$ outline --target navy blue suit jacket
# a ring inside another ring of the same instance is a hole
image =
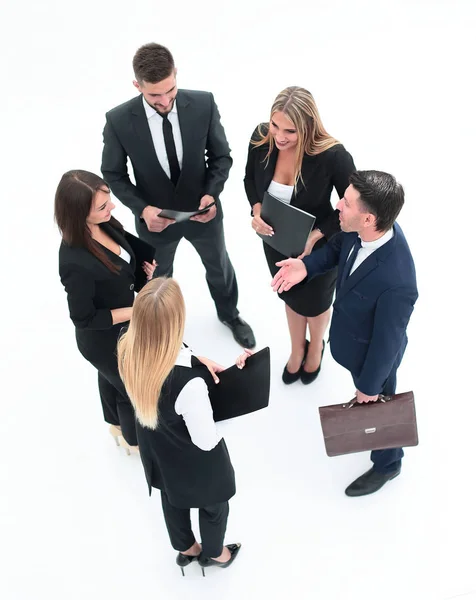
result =
[[[393,238],[372,253],[343,283],[342,278],[343,268],[358,234],[339,232],[324,246],[303,259],[309,278],[323,273],[338,265],[338,276],[330,336],[331,352],[335,360],[351,372],[358,390],[367,395],[381,394],[386,379],[400,364],[407,342],[406,329],[418,295],[413,258],[401,228],[395,223]]]

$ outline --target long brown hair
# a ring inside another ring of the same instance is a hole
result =
[[[292,86],[286,88],[278,94],[271,108],[270,121],[276,112],[283,112],[292,122],[298,134],[297,149],[295,158],[294,179],[295,186],[300,178],[302,182],[301,170],[304,154],[313,156],[321,153],[339,143],[336,139],[329,135],[322,123],[315,100],[309,91],[300,87]],[[260,126],[257,131],[260,139],[250,142],[256,147],[268,144],[269,149],[265,158],[268,162],[275,145],[273,137],[270,130],[270,126],[265,130]]]
[[[110,270],[117,273],[120,271],[120,267],[114,264],[107,256],[101,246],[92,237],[86,221],[92,207],[96,192],[100,189],[109,191],[109,187],[103,179],[93,173],[82,170],[72,170],[65,173],[62,177],[57,188],[55,196],[54,217],[64,241],[68,246],[81,247],[86,249],[97,258]],[[122,225],[112,216],[108,223],[121,232],[124,231]]]
[[[151,280],[139,293],[134,301],[129,328],[121,337],[118,343],[118,362],[119,372],[140,424],[151,429],[156,429],[159,419],[159,399],[165,380],[173,368],[182,344],[185,322],[185,304],[179,285],[174,279],[159,277]]]

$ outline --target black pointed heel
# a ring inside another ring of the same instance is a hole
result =
[[[199,555],[192,556],[186,555],[183,554],[179,552],[176,558],[176,562],[177,564],[180,568],[182,573],[182,576],[185,576],[184,567],[188,566],[189,564],[195,560],[199,560]]]
[[[321,355],[321,361],[317,370],[310,372],[305,371],[303,367],[301,370],[301,380],[303,384],[307,385],[311,383],[316,379],[319,374],[321,370],[323,354],[324,354],[325,346],[325,342],[324,340],[322,341],[323,345]]]
[[[198,561],[202,569],[202,576],[205,577],[205,568],[212,566],[216,566],[220,568],[226,568],[230,566],[233,562],[238,554],[241,547],[240,542],[235,544],[230,544],[225,546],[229,549],[231,555],[229,560],[225,562],[219,562],[211,558],[200,555]]]
[[[297,381],[301,376],[301,371],[307,355],[309,346],[309,342],[306,338],[305,350],[301,366],[296,373],[290,373],[287,368],[287,365],[285,365],[282,376],[282,381],[288,385],[293,383]]]

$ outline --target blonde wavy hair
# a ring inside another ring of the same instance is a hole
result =
[[[119,372],[140,424],[153,430],[158,426],[159,414],[159,399],[165,380],[173,368],[181,348],[185,322],[185,306],[183,296],[177,282],[171,278],[157,278],[152,280],[140,291],[134,302],[129,328],[121,337],[118,343],[118,362]]]
[[[293,124],[298,134],[297,149],[295,157],[294,180],[294,187],[302,178],[301,170],[304,154],[313,156],[322,153],[340,142],[328,134],[322,123],[315,100],[309,91],[300,87],[292,86],[286,88],[278,94],[271,108],[270,122],[276,112],[283,112]],[[266,132],[259,125],[258,132],[260,139],[251,142],[256,148],[269,143],[269,149],[265,158],[268,162],[275,146],[270,123]]]

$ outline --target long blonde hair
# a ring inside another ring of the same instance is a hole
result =
[[[154,430],[158,424],[158,412],[159,398],[165,381],[174,366],[182,345],[185,321],[185,306],[183,297],[178,283],[173,278],[157,278],[152,280],[140,291],[134,302],[129,328],[120,339],[118,343],[118,360],[119,372],[140,424]]]
[[[286,88],[278,94],[271,108],[270,121],[276,112],[283,112],[292,122],[298,134],[297,149],[295,157],[294,180],[295,187],[299,179],[302,181],[302,163],[304,154],[313,156],[321,153],[340,142],[328,134],[322,123],[315,100],[309,91],[300,87],[292,86]],[[273,137],[269,126],[267,131],[263,131],[261,126],[257,129],[260,139],[250,142],[256,147],[269,144],[269,149],[265,158],[268,162],[275,145]]]

